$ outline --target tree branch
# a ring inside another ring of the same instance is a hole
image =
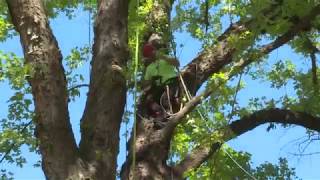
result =
[[[277,38],[272,42],[268,44],[264,45],[257,50],[257,52],[249,57],[245,61],[241,61],[234,66],[231,70],[230,72],[226,73],[226,77],[230,78],[236,74],[237,72],[256,60],[269,53],[288,42],[294,38],[298,34],[306,29],[310,29],[311,23],[310,25],[311,21],[310,18],[308,22],[304,21],[301,22],[295,25],[295,28],[291,28],[285,33]],[[166,134],[166,136],[170,136],[176,126],[183,120],[184,116],[193,110],[202,100],[207,98],[217,87],[211,87],[203,92],[199,95],[194,97],[187,103],[185,105],[179,112],[175,114],[175,116],[170,117],[168,125],[166,126],[164,130],[164,134]],[[309,15],[304,18],[306,18],[313,14],[315,10],[313,10]]]
[[[180,176],[184,176],[182,175],[189,170],[194,169],[192,168],[197,168],[204,162],[214,153],[220,148],[222,144],[218,142],[217,143],[213,143],[213,145],[209,147],[199,147],[193,150],[191,154],[187,155],[179,164],[174,167],[173,168],[173,172],[178,175]]]
[[[317,74],[317,68],[316,57],[315,53],[316,54],[315,52],[311,52],[310,55],[311,60],[312,64],[312,79],[313,83],[317,90],[318,81]],[[316,90],[315,92],[317,92]]]
[[[69,88],[68,87],[68,92],[72,91],[72,90],[83,87],[89,87],[89,84],[80,84],[73,86]]]
[[[317,71],[316,54],[317,53],[319,53],[319,50],[307,36],[306,40],[306,44],[305,45],[309,52],[312,66],[311,73],[312,71],[312,80],[314,85],[315,91],[316,94],[318,90],[317,84],[318,85]]]
[[[229,140],[235,135],[239,135],[250,130],[259,125],[268,121],[273,122],[293,124],[301,125],[307,128],[313,129],[316,121],[313,119],[310,120],[311,124],[305,123],[301,118],[302,114],[306,117],[308,117],[306,114],[301,113],[295,114],[289,113],[282,110],[275,109],[276,112],[269,113],[269,114],[263,111],[255,112],[251,117],[256,117],[258,121],[252,121],[252,118],[244,118],[239,121],[234,121],[231,125],[216,133],[216,137],[217,136],[221,137],[223,141]],[[318,6],[311,11],[309,15],[305,16],[302,21],[295,25],[295,28],[291,28],[286,33],[279,37],[274,41],[266,45],[262,46],[259,50],[259,57],[249,57],[248,60],[241,62],[236,66],[243,68],[250,64],[252,62],[265,54],[267,54],[286,43],[295,37],[300,32],[310,28],[312,19],[315,15],[319,13],[320,7]],[[186,171],[192,168],[196,168],[209,158],[220,146],[223,142],[219,141],[213,143],[211,147],[202,146],[194,150],[193,153],[188,156],[178,165],[174,168],[174,172],[178,174],[182,174]],[[175,127],[181,122],[183,117],[195,108],[201,101],[207,97],[212,93],[214,89],[208,89],[199,95],[193,98],[187,103],[183,109],[178,112],[175,116],[171,117],[168,124],[164,130],[164,134],[169,134],[167,138],[171,135]],[[318,123],[318,128],[314,129],[320,131],[320,123]],[[227,76],[232,76],[234,72],[231,71]],[[277,112],[279,112],[278,117],[273,114]],[[261,120],[263,118],[265,122]],[[268,114],[269,117],[265,115]]]
[[[240,21],[232,25],[218,38],[218,42],[212,47],[203,51],[186,66],[181,72],[182,75],[186,82],[186,83],[192,94],[196,92],[203,82],[205,82],[210,75],[214,73],[218,72],[226,65],[232,62],[232,57],[236,49],[229,44],[227,39],[232,35],[238,35],[249,29],[255,21],[250,19],[249,21],[243,22]],[[283,38],[281,39],[278,38],[278,42],[275,41],[275,44],[283,45],[293,38],[298,32],[309,30],[311,26],[311,22],[320,14],[320,6],[318,5],[311,10],[310,13],[305,16],[300,18],[298,22],[294,21],[292,26]],[[265,47],[265,52],[270,52],[274,49],[269,48],[278,48],[272,44],[270,47]]]
[[[81,131],[80,152],[82,157],[89,162],[93,164],[99,164],[100,169],[96,169],[96,174],[100,177],[95,177],[95,179],[105,179],[102,177],[115,177],[116,172],[118,148],[119,148],[119,132],[126,99],[126,81],[123,70],[127,62],[128,56],[128,34],[127,30],[128,6],[128,0],[98,0],[97,16],[95,20],[94,33],[95,34],[93,47],[92,70],[90,76],[90,82],[88,96],[83,116],[81,120]]]
[[[31,85],[35,108],[35,121],[37,138],[40,140],[40,151],[42,155],[43,169],[46,175],[53,179],[67,179],[70,168],[77,158],[78,151],[71,127],[69,118],[67,85],[62,62],[62,56],[55,38],[49,26],[48,20],[45,13],[41,0],[7,0],[8,8],[15,28],[20,35],[24,56],[26,63],[32,67],[33,71],[31,76],[28,80]],[[60,153],[63,148],[63,154]]]
[[[319,117],[315,117],[306,113],[302,112],[296,112],[294,111],[275,108],[272,109],[262,110],[256,112],[249,116],[246,116],[239,120],[232,122],[230,125],[231,130],[236,134],[234,135],[240,135],[264,123],[270,122],[286,124],[290,124],[299,125],[309,129],[312,130],[320,132],[320,119]]]
[[[205,146],[200,146],[192,151],[193,152],[189,155],[173,168],[175,173],[182,174],[190,169],[198,167],[218,150],[221,144],[249,131],[257,127],[262,124],[267,123],[279,123],[287,125],[289,124],[294,125],[298,125],[315,131],[320,132],[320,117],[315,117],[303,112],[299,112],[283,109],[273,108],[257,111],[252,114],[235,121],[223,128],[214,133],[215,135],[209,137],[218,137],[215,142],[213,142],[211,147]]]

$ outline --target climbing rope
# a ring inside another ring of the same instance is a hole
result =
[[[241,166],[232,156],[232,155],[227,152],[228,151],[223,149],[225,154],[238,166],[241,170],[251,178],[254,180],[257,180],[254,176]]]
[[[139,32],[137,29],[136,34],[136,43],[135,52],[134,69],[134,89],[135,89],[133,93],[134,105],[134,111],[133,118],[134,116],[133,130],[133,134],[132,157],[132,162],[133,178],[134,180],[135,175],[134,171],[135,173],[136,157],[136,141],[137,127],[136,129],[137,121],[137,100],[137,77],[138,65],[139,61],[138,60],[139,42]]]
[[[134,119],[133,126],[133,131],[132,150],[132,164],[133,180],[135,179],[135,175],[136,159],[136,145],[137,127],[137,77],[139,61],[139,29],[136,29],[136,34],[135,39],[136,37],[135,47],[134,66],[134,90],[133,94],[134,104],[134,111],[133,115]],[[138,16],[139,1],[140,0],[137,0],[137,7],[136,12]]]
[[[190,92],[186,86],[185,82],[178,68],[177,69],[179,75],[179,79],[186,95],[187,101],[189,101],[193,98]],[[223,149],[224,151],[231,160],[246,174],[251,178],[254,180],[258,180],[244,168],[232,157],[232,155],[227,152],[228,151]],[[242,71],[239,78],[236,89],[236,94],[235,92],[234,99],[232,104],[231,117],[234,112],[234,107],[236,99],[238,92],[240,89],[240,83],[242,78],[243,72],[244,71]],[[170,113],[166,111],[164,107],[163,108],[162,99],[166,96],[162,95],[160,100],[160,104],[165,111],[169,116],[175,115],[177,113]],[[205,118],[198,108],[197,111],[197,112],[202,120],[202,121],[207,122]],[[169,94],[168,96],[169,105],[171,109]],[[174,52],[175,58],[177,58],[176,56],[175,49]],[[171,150],[172,146],[170,144],[170,152]],[[230,119],[232,118],[229,118],[228,122],[230,122]],[[171,112],[173,111],[170,109]],[[173,178],[172,176],[171,178]],[[180,108],[181,110],[181,107]]]
[[[235,92],[231,106],[231,110],[228,118],[228,123],[230,123],[232,119],[235,109],[235,106],[238,93],[240,89],[241,82],[243,73],[243,71],[241,71],[237,84]]]
[[[135,44],[134,68],[134,90],[133,94],[134,104],[134,111],[133,115],[134,119],[133,126],[133,130],[132,151],[132,164],[131,168],[132,172],[132,179],[134,180],[135,178],[136,156],[136,150],[137,122],[137,77],[139,61],[139,29],[136,29]],[[189,101],[193,98],[190,92],[187,88],[184,80],[178,68],[177,67],[178,75],[179,79],[182,85],[182,86],[187,98],[187,101]],[[160,100],[160,104],[161,106],[167,114],[171,116],[176,114],[172,112],[172,106],[170,102],[169,88],[166,85],[167,96],[170,109],[170,112],[167,112],[164,107],[162,103],[162,99],[165,97],[165,93],[161,96]],[[256,178],[243,168],[225,149],[224,151],[231,160],[245,173],[254,180],[256,180]],[[202,114],[198,108],[197,111],[201,119],[205,122],[207,122]],[[137,7],[136,12],[138,16],[139,1],[140,0],[137,0]],[[237,89],[239,89],[242,73],[239,80]],[[173,173],[171,169],[171,179],[173,180]],[[174,55],[176,58],[176,50],[174,50]],[[171,152],[172,148],[170,144],[170,150]],[[171,163],[173,163],[172,157],[171,159]],[[180,110],[182,107],[181,105]],[[170,42],[173,43],[173,41]],[[235,97],[236,99],[236,94]]]

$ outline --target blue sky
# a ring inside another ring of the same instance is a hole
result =
[[[305,135],[305,129],[298,127],[284,129],[279,127],[275,130],[267,132],[265,130],[267,126],[261,126],[227,143],[229,145],[237,150],[247,151],[252,154],[252,161],[255,166],[266,161],[276,163],[279,157],[287,157],[290,166],[296,168],[297,175],[303,179],[320,179],[320,175],[318,172],[320,165],[320,155],[308,156],[299,158],[290,154],[297,152],[297,147],[292,141]],[[62,15],[51,21],[51,26],[58,41],[64,57],[69,53],[70,49],[76,46],[80,47],[89,43],[88,22],[88,12],[77,11],[77,17],[71,20]],[[241,105],[247,104],[250,97],[258,96],[277,97],[284,93],[290,93],[290,87],[277,90],[271,90],[268,83],[257,81],[252,81],[247,77],[243,77],[248,87],[245,91],[240,91],[238,96]],[[31,179],[33,180],[44,179],[44,176],[40,168],[34,168],[33,165],[39,158],[39,156],[28,152],[23,148],[28,162],[22,169],[5,163],[0,165],[0,169],[7,168],[15,174],[15,178],[21,180]],[[191,59],[196,56],[200,48],[200,44],[190,37],[185,34],[178,34],[176,41],[185,45],[180,54],[180,50],[177,50],[181,63],[181,65],[185,65]],[[71,102],[69,106],[70,114],[72,125],[77,141],[79,141],[80,136],[79,129],[80,119],[82,115],[86,96],[87,88],[81,88],[81,97],[75,102]],[[289,47],[285,46],[272,53],[269,57],[270,61],[274,61],[280,59],[291,59],[297,62],[304,62],[304,64],[309,65],[303,58],[292,53]],[[0,118],[5,117],[7,110],[7,106],[6,102],[12,94],[6,83],[0,83],[1,92],[0,99]],[[7,52],[14,52],[22,57],[22,53],[19,39],[16,37],[8,41],[0,44],[0,50]],[[125,142],[123,137],[120,146],[119,165],[125,160]],[[79,71],[85,75],[85,81],[88,82],[89,66],[87,62]],[[320,151],[319,143],[310,146],[309,151]],[[125,131],[124,125],[121,129],[121,136]]]

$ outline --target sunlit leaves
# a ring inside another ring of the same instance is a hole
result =
[[[58,16],[60,14],[64,14],[69,18],[71,19],[72,17],[76,16],[75,12],[76,8],[81,7],[83,7],[84,10],[92,10],[96,8],[96,0],[84,0],[80,2],[77,0],[43,0],[43,3],[45,7],[47,15],[52,18],[54,18]]]
[[[80,47],[82,48],[76,47],[72,49],[71,50],[70,54],[65,58],[67,67],[71,70],[74,70],[78,68],[83,65],[84,62],[89,59],[90,48],[86,46],[84,47]]]
[[[205,46],[212,44],[216,39],[218,34],[221,32],[222,26],[221,21],[220,23],[221,14],[214,15],[213,12],[217,11],[216,6],[218,6],[220,1],[216,0],[197,1],[188,0],[184,1],[178,1],[175,7],[175,15],[171,23],[172,30],[185,31],[190,33],[194,38],[198,39],[203,42]]]
[[[314,84],[312,80],[311,72],[310,71],[306,73],[300,73],[300,74],[296,76],[296,81],[294,82],[294,86],[296,90],[297,97],[297,101],[299,101],[295,104],[291,104],[291,108],[295,110],[300,111],[306,112],[316,116],[320,116],[319,109],[320,96],[319,93],[319,86],[318,84]],[[319,70],[317,74],[318,76],[319,79]]]
[[[229,36],[227,40],[231,49],[235,48],[238,52],[232,57],[234,62],[238,59],[249,57],[255,60],[262,56],[252,53],[245,53],[255,46],[259,47],[260,39],[267,40],[280,36],[290,28],[295,28],[291,25],[305,14],[315,5],[315,1],[286,0],[280,1],[261,0],[257,1],[241,0],[182,0],[177,2],[174,16],[171,26],[174,30],[179,30],[188,32],[203,43],[204,48],[217,48],[213,44],[217,43],[217,37],[232,23],[239,20],[245,22],[251,20],[255,23],[246,30],[236,35]],[[295,88],[299,101],[295,97],[283,96],[279,100],[254,97],[250,99],[248,105],[241,110],[237,101],[236,93],[244,87],[244,83],[240,81],[240,88],[237,88],[235,81],[228,82],[230,78],[224,73],[216,73],[208,82],[207,87],[216,87],[211,97],[200,105],[196,110],[189,114],[184,124],[178,127],[172,147],[172,156],[178,159],[183,157],[196,145],[209,143],[212,131],[225,125],[231,120],[233,115],[240,117],[251,111],[279,106],[283,106],[317,114],[319,98],[315,86],[311,80],[309,72],[304,74],[296,71],[294,64],[290,61],[280,61],[272,65],[271,71],[264,69],[254,75],[270,82],[272,88],[280,88],[286,86],[290,80],[294,81]],[[33,106],[30,95],[30,88],[27,83],[26,79],[32,76],[32,68],[24,65],[23,60],[11,54],[1,53],[0,80],[7,80],[12,89],[16,90],[9,100],[9,113],[7,118],[3,120],[2,125],[3,131],[0,137],[0,142],[3,147],[0,151],[4,152],[10,148],[10,144],[14,141],[17,147],[13,147],[15,154],[6,157],[9,162],[16,162],[19,166],[25,162],[20,156],[19,146],[23,144],[32,144],[32,124],[25,132],[21,132],[28,121],[33,119]],[[196,171],[190,172],[190,179],[230,179],[236,177],[242,179],[247,177],[230,159],[224,152],[231,154],[241,165],[252,173],[256,172],[250,166],[250,155],[233,151],[229,148],[225,148],[213,162],[208,162]],[[142,0],[138,5],[136,1],[130,1],[129,20],[129,49],[132,55],[136,44],[135,33],[140,31],[139,44],[145,41],[141,35],[148,31],[148,25],[152,24],[154,20],[159,20],[159,23],[154,23],[153,31],[159,31],[170,26],[163,16],[148,17],[154,9],[155,0]],[[66,70],[70,99],[80,95],[79,89],[74,87],[84,80],[83,74],[77,72],[78,68],[89,59],[90,49],[85,47],[72,49],[70,55],[66,57],[64,63]],[[70,18],[76,15],[73,10],[80,5],[85,9],[92,10],[96,5],[94,1],[85,1],[81,4],[73,0],[64,0],[60,1],[44,1],[47,12],[51,17],[55,17],[60,13],[66,13]],[[258,177],[262,179],[271,174],[279,176],[278,169],[271,165],[266,165],[256,171],[265,173]],[[6,20],[0,18],[0,40],[5,39],[11,26]],[[308,53],[310,49],[306,48],[305,39],[301,38],[292,43],[298,51]],[[130,76],[132,72],[130,63],[126,72],[128,79],[139,78]],[[317,37],[312,37],[312,44],[317,45]],[[280,165],[286,166],[286,161],[280,161]],[[130,116],[130,112],[124,116]]]
[[[68,90],[69,95],[69,99],[74,101],[76,97],[80,97],[80,93],[79,88],[82,86],[78,86],[83,83],[85,79],[83,74],[77,71],[79,68],[91,58],[90,53],[90,49],[87,45],[83,47],[76,47],[72,49],[71,50],[70,54],[65,58],[66,68],[67,66],[66,76],[69,89]]]
[[[0,52],[0,69],[1,71],[0,75],[0,79],[8,83],[9,87],[14,90],[14,93],[8,101],[8,113],[7,118],[3,118],[0,122],[1,126],[0,141],[0,146],[1,158],[3,158],[9,162],[14,163],[18,166],[22,167],[26,161],[21,152],[21,146],[25,144],[29,146],[29,151],[35,151],[37,147],[36,141],[33,135],[34,127],[32,121],[34,117],[33,112],[33,104],[32,99],[30,95],[31,91],[30,87],[27,82],[27,78],[32,76],[32,68],[29,66],[24,64],[23,60],[12,53],[6,53]]]
[[[305,56],[306,57],[310,57],[310,53],[316,52],[319,51],[319,41],[320,36],[319,32],[315,31],[313,31],[313,32],[301,34],[293,40],[290,44],[295,51]]]
[[[0,80],[8,79],[10,84],[13,89],[18,90],[26,86],[27,84],[26,77],[30,76],[32,71],[31,67],[27,65],[24,65],[23,60],[12,53],[4,53],[0,51]]]
[[[189,180],[206,179],[210,180],[213,179],[252,179],[253,176],[257,179],[271,179],[269,180],[278,179],[282,179],[286,180],[293,179],[298,179],[295,173],[294,168],[290,168],[286,159],[282,158],[279,158],[279,164],[273,164],[266,162],[255,168],[251,163],[251,154],[244,152],[239,152],[235,151],[229,147],[225,146],[205,163],[196,170],[190,171],[185,175]],[[238,164],[234,163],[237,162]]]
[[[257,179],[281,179],[285,180],[300,179],[296,176],[295,169],[296,168],[290,168],[288,164],[288,161],[284,158],[279,158],[278,163],[278,165],[276,165],[266,162],[260,165],[254,170],[254,174]]]
[[[289,80],[290,79],[291,79],[296,75],[296,71],[295,66],[290,60],[285,60],[287,61],[279,61],[274,64],[272,69],[267,75],[268,80],[271,82],[271,87],[278,88],[279,88],[286,85]]]
[[[4,17],[0,16],[0,41],[4,41],[5,40],[12,35],[10,31],[11,31],[13,27],[12,28],[12,24],[9,23]]]

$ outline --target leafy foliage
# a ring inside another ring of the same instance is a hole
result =
[[[298,179],[295,173],[294,168],[289,168],[287,160],[283,158],[279,158],[279,164],[273,164],[266,162],[254,168],[250,161],[251,157],[251,154],[244,152],[239,152],[235,151],[230,148],[226,146],[195,171],[191,171],[186,174],[189,180],[198,179],[234,179],[252,179],[253,176],[257,179],[265,179],[272,180],[281,179],[285,180]],[[246,169],[244,170],[240,168]]]
[[[221,73],[213,75],[208,81],[205,88],[215,87],[214,93],[197,108],[186,117],[186,123],[180,125],[176,130],[171,150],[172,163],[176,163],[183,158],[195,147],[201,144],[209,144],[212,139],[217,137],[211,134],[216,129],[220,128],[237,118],[259,109],[279,107],[302,111],[319,116],[319,103],[320,97],[318,91],[319,87],[312,82],[312,73],[308,67],[301,71],[297,69],[297,62],[288,59],[284,61],[280,60],[270,64],[265,63],[266,56],[262,58],[257,50],[262,45],[277,38],[289,29],[294,28],[292,24],[297,21],[320,2],[316,0],[259,0],[255,1],[241,0],[185,0],[175,1],[171,24],[167,22],[163,11],[159,11],[159,17],[152,17],[150,12],[157,10],[158,1],[152,0],[141,0],[139,4],[135,1],[130,1],[129,8],[129,22],[128,26],[129,36],[128,42],[130,55],[134,54],[136,42],[136,32],[140,35],[138,41],[140,45],[147,40],[142,34],[148,34],[148,32],[167,32],[165,40],[172,39],[169,30],[175,32],[186,32],[203,44],[203,48],[216,47],[218,38],[224,30],[237,21],[243,22],[254,21],[247,30],[236,36],[230,36],[227,40],[236,51],[233,57],[235,63],[243,59],[252,59],[257,62],[247,68],[251,70],[243,70],[236,73],[251,80],[268,82],[271,89],[280,89],[290,85],[294,92],[293,97],[285,94],[278,98],[252,97],[246,105],[240,105],[237,94],[246,90],[246,80],[226,77],[227,72],[231,69],[233,64],[224,68]],[[14,93],[8,101],[8,115],[0,121],[1,128],[0,139],[0,151],[6,161],[22,167],[26,160],[21,153],[21,146],[26,144],[31,152],[37,152],[37,141],[34,137],[34,127],[32,123],[34,116],[34,106],[29,85],[27,81],[32,74],[32,67],[24,65],[23,59],[10,52],[0,52],[0,81],[7,83]],[[196,170],[192,170],[185,175],[190,179],[231,179],[235,178],[244,179],[249,177],[234,161],[258,179],[297,179],[293,168],[289,168],[287,160],[280,157],[278,164],[265,163],[254,168],[250,161],[251,155],[245,152],[237,152],[227,146]],[[85,82],[85,77],[78,70],[90,57],[90,47],[75,47],[64,60],[69,90],[69,99],[74,101],[81,95],[77,84]],[[96,1],[92,0],[79,1],[73,0],[63,0],[55,1],[43,0],[48,15],[52,18],[56,18],[60,14],[64,14],[71,19],[77,15],[74,11],[78,8],[90,11],[95,15]],[[314,47],[319,47],[319,39],[320,19],[314,22],[314,28],[307,32],[303,32],[289,44],[294,51],[308,58],[311,52],[315,51]],[[15,35],[4,1],[0,1],[0,41],[4,41]],[[131,84],[134,78],[140,79],[143,72],[143,66],[140,60],[140,72],[138,77],[133,77],[132,55],[125,73],[127,77],[129,90],[133,91]],[[1,179],[11,179],[11,174],[3,169]],[[128,109],[125,115],[126,123],[132,114]],[[320,72],[316,70],[318,78]]]

